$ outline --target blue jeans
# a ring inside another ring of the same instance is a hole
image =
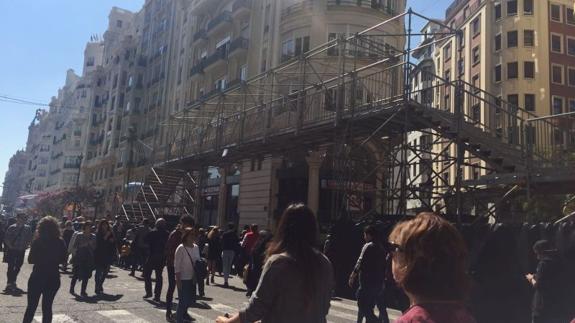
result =
[[[181,280],[181,287],[178,291],[178,295],[179,299],[176,314],[176,323],[184,323],[184,317],[187,312],[188,308],[195,302],[195,284],[193,280]]]
[[[235,255],[235,251],[233,250],[223,250],[222,253],[222,262],[224,278],[224,282],[227,283],[228,281],[231,270],[231,266],[232,266]]]
[[[99,266],[96,268],[95,275],[95,292],[97,293],[99,292],[103,292],[103,284],[110,270],[110,265],[106,265],[108,266]]]

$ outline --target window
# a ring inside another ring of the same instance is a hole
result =
[[[479,75],[477,74],[472,77],[472,85],[476,88],[480,88]]]
[[[507,47],[510,48],[517,47],[518,45],[518,33],[515,29],[515,31],[509,31],[507,34]]]
[[[285,40],[282,44],[282,55],[281,60],[282,62],[288,60],[292,57],[294,56],[294,40],[292,39],[287,39],[289,40]]]
[[[523,10],[525,15],[533,15],[533,0],[524,0],[523,5]]]
[[[471,107],[471,118],[475,123],[479,123],[481,120],[481,110],[479,102]]]
[[[531,111],[531,112],[535,111],[535,103],[536,105],[535,99],[535,95],[533,94],[525,94],[525,102],[524,106],[526,111]]]
[[[446,45],[443,50],[444,60],[449,60],[451,57],[451,45],[450,43]]]
[[[563,111],[564,99],[561,97],[553,96],[553,103],[552,110],[552,114],[559,114],[563,113]]]
[[[517,15],[517,0],[508,0],[507,3],[507,15],[509,16],[513,16]]]
[[[501,38],[502,40],[501,34],[497,34],[495,37],[495,41],[494,48],[495,46],[495,51],[497,51],[501,50]]]
[[[329,56],[337,56],[337,45],[334,41],[334,46],[331,46],[329,49],[328,47],[327,54]],[[330,42],[336,40],[337,38],[337,34],[335,33],[329,33],[328,37],[328,41]]]
[[[568,70],[568,85],[571,86],[575,87],[575,68],[568,67],[570,68],[566,69]]]
[[[567,36],[567,54],[573,56],[575,56],[575,38],[574,38]]]
[[[240,80],[242,81],[246,81],[248,76],[248,72],[247,65],[243,65],[240,69]]]
[[[562,65],[558,65],[552,64],[552,83],[559,84],[563,84],[563,67]]]
[[[575,18],[574,9],[566,7],[566,23],[571,25],[575,25]]]
[[[534,30],[524,30],[524,47],[533,47],[534,45]]]
[[[501,72],[501,65],[497,65],[496,67],[495,65],[494,75],[495,73],[495,82],[501,82],[502,73]]]
[[[562,53],[562,36],[558,34],[551,34],[551,51],[554,52],[558,53]]]
[[[575,99],[569,99],[569,111],[567,112],[575,112]]]
[[[480,47],[479,45],[475,47],[474,47],[472,51],[472,61],[473,65],[480,63]]]
[[[512,62],[507,64],[507,69],[508,79],[517,79],[518,77],[518,63],[516,62]]]
[[[118,28],[122,28],[123,24],[123,21],[122,20],[118,20],[116,21],[116,25]]]
[[[529,79],[533,79],[535,76],[535,63],[531,61],[528,61],[524,62],[524,78]]]
[[[507,100],[509,104],[511,109],[516,109],[518,106],[518,95],[516,94],[511,94],[507,96]]]
[[[306,37],[300,37],[295,39],[295,55],[298,56],[304,53],[309,51],[310,41],[310,37],[308,36],[304,36]]]
[[[216,80],[216,82],[214,84],[215,89],[221,91],[225,90],[226,88],[226,78],[221,78],[223,79]]]
[[[480,18],[482,17],[478,17],[474,19],[472,23],[472,30],[473,36],[479,35],[481,26],[480,23]]]
[[[501,3],[495,3],[494,6],[495,16],[495,20],[497,20],[501,19],[502,16]]]
[[[561,6],[556,4],[552,4],[550,6],[551,21],[561,22]]]

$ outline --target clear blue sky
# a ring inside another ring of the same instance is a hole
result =
[[[0,1],[0,33],[2,40],[2,49],[0,53],[0,95],[29,99],[38,102],[48,103],[64,83],[66,70],[72,67],[79,75],[82,66],[84,46],[92,34],[103,34],[107,25],[107,15],[113,6],[135,11],[142,7],[144,0],[17,0],[13,1]],[[14,152],[25,147],[27,135],[27,128],[34,116],[36,106],[19,105],[0,101],[0,110],[2,114],[0,121],[0,186],[8,167],[9,159]],[[453,0],[408,0],[408,4],[416,11],[429,16],[439,18],[443,17],[445,9]]]

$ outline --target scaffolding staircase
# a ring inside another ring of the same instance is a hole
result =
[[[154,220],[167,215],[172,215],[170,210],[179,209],[186,214],[192,214],[190,204],[194,202],[193,196],[196,183],[193,177],[187,172],[183,170],[159,167],[152,167],[135,197],[131,202],[127,202],[122,205],[122,210],[123,214],[130,222],[139,222],[144,219],[150,219]]]

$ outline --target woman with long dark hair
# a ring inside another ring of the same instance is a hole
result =
[[[333,271],[330,261],[317,249],[318,243],[318,226],[315,216],[311,210],[303,204],[292,204],[284,211],[275,235],[267,250],[267,259],[258,285],[251,298],[248,307],[231,318],[218,317],[216,322],[221,323],[257,322],[255,321],[281,323],[295,322],[302,323],[324,323],[330,307],[331,292],[333,287]]]
[[[115,238],[110,226],[107,220],[103,220],[98,223],[96,237],[95,262],[95,293],[99,295],[104,293],[103,288],[103,284],[112,264],[116,258],[117,252]]]
[[[59,265],[66,261],[66,247],[64,242],[60,237],[60,229],[57,220],[52,217],[48,216],[41,219],[37,226],[35,237],[32,243],[28,258],[28,262],[34,266],[28,282],[28,302],[23,321],[23,323],[28,323],[32,322],[36,310],[41,296],[42,296],[42,322],[47,323],[52,322],[52,307],[54,299],[60,287],[60,282]]]

